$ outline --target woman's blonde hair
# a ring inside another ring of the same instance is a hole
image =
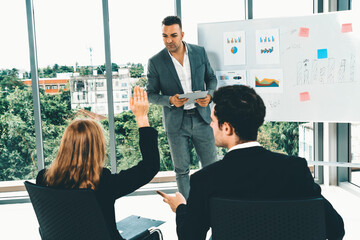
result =
[[[45,174],[45,181],[48,186],[59,186],[67,188],[87,188],[96,189],[99,183],[100,178],[105,158],[105,138],[101,127],[94,120],[74,120],[66,129],[62,138],[59,150],[55,160]]]

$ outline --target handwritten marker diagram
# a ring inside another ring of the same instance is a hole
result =
[[[298,36],[303,37],[308,37],[309,35],[309,28],[301,27],[299,30]]]
[[[320,59],[324,59],[328,58],[328,56],[327,49],[318,49],[317,52],[317,58]]]
[[[341,32],[344,33],[352,32],[352,23],[345,23],[347,24],[342,24]]]
[[[309,92],[303,92],[301,93],[300,94],[300,100],[301,102],[310,101],[310,96]]]

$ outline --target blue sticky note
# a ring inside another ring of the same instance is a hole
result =
[[[317,52],[317,58],[320,59],[324,59],[328,57],[327,50],[328,49],[318,49]]]

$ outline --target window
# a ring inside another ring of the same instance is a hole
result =
[[[60,85],[60,89],[65,89],[67,87],[64,85]]]
[[[46,85],[46,89],[51,89],[51,85]]]
[[[303,123],[299,125],[299,135],[298,133],[299,139],[299,156],[300,156],[307,159],[307,160],[311,161],[313,160],[312,157],[313,153],[312,152],[312,148],[314,140],[313,139],[313,123],[309,122],[310,123]]]
[[[88,90],[91,91],[93,90],[94,83],[92,82],[88,82]]]
[[[71,94],[62,91],[57,95],[44,95],[40,96],[42,115],[42,124],[44,148],[45,168],[51,163],[56,156],[62,135],[67,124],[75,117],[77,107],[83,108],[90,105],[86,103],[88,79],[90,75],[86,75],[89,70],[88,66],[95,65],[102,65],[105,61],[103,37],[102,14],[102,8],[101,1],[95,1],[79,0],[75,1],[67,0],[55,0],[51,1],[43,0],[33,0],[36,35],[38,64],[40,77],[51,79],[55,79],[56,75],[63,76],[69,76],[75,81],[70,89],[77,92],[71,103]],[[58,89],[58,85],[52,84],[51,89]],[[72,105],[75,109],[70,109]]]
[[[75,84],[76,86],[75,91],[83,91],[83,90],[85,87],[85,85],[83,81],[76,81],[75,79]]]
[[[184,41],[189,43],[198,44],[198,37],[197,26],[199,23],[220,22],[224,21],[245,20],[245,12],[244,1],[238,0],[223,0],[219,1],[199,0],[195,1],[191,0],[182,0],[182,13],[184,37]]]
[[[164,47],[161,36],[161,23],[163,18],[169,15],[174,15],[174,1],[164,0],[151,1],[145,0],[136,0],[124,2],[116,0],[109,0],[109,6],[111,41],[112,58],[113,62],[118,64],[137,63],[146,64],[149,58],[158,52]],[[141,35],[146,37],[146,45],[152,47],[138,47],[144,45],[144,39],[138,35],[141,30]],[[124,37],[124,33],[132,37]],[[123,24],[125,23],[132,23],[130,24]]]
[[[1,55],[0,60],[0,117],[0,166],[0,181],[21,180],[34,179],[37,174],[36,140],[35,135],[33,109],[32,87],[23,85],[20,78],[22,74],[28,78],[30,77],[30,63],[27,30],[26,8],[25,1],[0,1],[0,7],[1,11],[0,18],[1,31],[3,31],[0,38],[0,51]]]
[[[353,163],[360,163],[360,123],[352,123],[350,126],[350,140],[351,144],[350,149],[351,147],[350,158],[350,162]],[[350,174],[349,175],[349,182],[350,182],[360,187],[360,167],[351,167],[349,170]]]
[[[119,71],[119,79],[126,79],[121,82],[121,89],[129,87],[131,85],[126,83],[131,75],[134,85],[138,82],[144,73],[144,69],[150,57],[151,57],[164,48],[162,37],[161,22],[167,16],[174,15],[174,0],[158,0],[154,1],[144,0],[120,1],[116,0],[109,0],[109,18],[111,38],[111,51],[112,61],[120,66]],[[116,141],[117,151],[117,160],[118,169],[126,169],[136,164],[141,157],[134,149],[139,147],[135,144],[124,143],[119,137]],[[170,155],[167,149],[162,152],[161,159],[168,163],[165,167],[162,163],[161,170],[172,170],[172,165]],[[129,96],[128,91],[122,91],[118,102],[127,105]],[[132,131],[130,135],[131,141],[137,142],[136,137],[136,132]],[[133,121],[126,116],[128,113],[119,113],[120,117],[123,114],[126,120]],[[122,125],[125,123],[120,122],[117,117],[118,123]],[[161,114],[159,114],[156,118],[161,118]]]
[[[282,17],[298,16],[307,15],[313,15],[313,0],[291,0],[293,1],[285,0],[273,0],[269,1],[261,0],[253,0],[253,19],[259,18]]]
[[[104,94],[97,94],[96,97],[100,99],[104,98]]]
[[[128,106],[123,106],[123,111],[127,111],[128,110]]]
[[[104,87],[104,82],[102,81],[100,82],[96,82],[96,87]]]

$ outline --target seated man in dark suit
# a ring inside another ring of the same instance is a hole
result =
[[[309,170],[305,159],[294,156],[289,156],[269,151],[265,149],[256,141],[258,129],[263,123],[265,115],[265,107],[262,99],[253,89],[246,86],[226,86],[215,91],[213,99],[214,105],[211,115],[213,129],[216,145],[230,149],[223,159],[198,171],[191,176],[190,193],[187,202],[179,192],[172,196],[159,192],[163,197],[164,202],[169,204],[172,210],[176,213],[177,233],[180,240],[204,240],[209,229],[210,221],[208,202],[211,196],[231,196],[244,198],[265,199],[271,199],[315,197],[322,197],[320,187],[315,183]],[[342,239],[345,233],[343,219],[325,198],[326,234],[328,239]]]

